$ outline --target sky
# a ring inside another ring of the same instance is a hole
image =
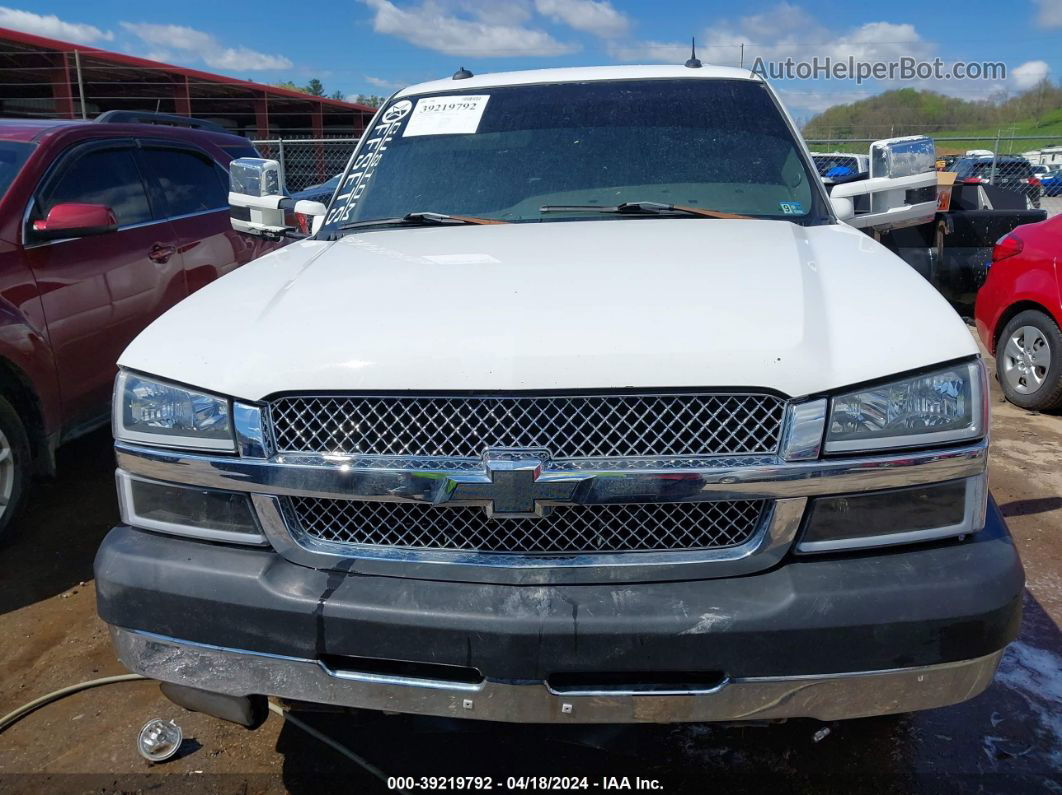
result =
[[[132,4],[125,0],[38,0],[0,7],[0,26],[262,82],[321,80],[328,92],[387,95],[401,86],[449,75],[462,65],[475,73],[561,66],[637,63],[682,63],[689,55],[689,37],[697,39],[699,56],[706,63],[753,66],[757,57],[767,60],[854,57],[874,62],[909,56],[923,60],[1003,62],[1007,68],[1007,79],[964,81],[930,79],[921,81],[772,80],[790,111],[803,120],[833,104],[857,100],[893,88],[911,85],[969,99],[1005,96],[1037,84],[1042,78],[1062,79],[1062,0],[973,0],[928,4],[921,0],[897,0],[873,4],[851,0],[744,3],[701,0],[351,0],[298,4],[285,0],[228,1],[194,0]]]

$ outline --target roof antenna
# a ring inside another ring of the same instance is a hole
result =
[[[697,57],[695,47],[695,38],[691,36],[691,57],[683,64],[688,68],[702,68],[702,62]]]
[[[474,76],[472,72],[466,69],[463,66],[451,76],[453,80],[461,80],[470,78]]]

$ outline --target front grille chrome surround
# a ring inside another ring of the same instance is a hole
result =
[[[492,483],[501,462],[492,456],[476,459],[326,455],[319,453],[274,453],[271,444],[265,454],[221,455],[117,442],[117,467],[133,476],[194,487],[249,494],[265,537],[279,556],[295,564],[362,575],[502,584],[578,584],[690,580],[742,576],[777,566],[791,550],[810,497],[855,494],[983,475],[987,468],[987,439],[951,448],[808,460],[785,460],[780,454],[660,459],[547,460],[533,480],[534,498],[544,509],[555,510],[568,505],[581,507],[765,500],[770,504],[760,530],[742,545],[694,550],[557,554],[535,553],[498,554],[458,549],[375,546],[321,541],[302,530],[287,507],[292,498],[310,498],[350,502],[420,503],[429,512],[472,508],[487,516],[488,498],[499,496],[496,487],[460,500],[462,483]],[[534,485],[570,480],[580,483],[567,502]],[[528,521],[549,522],[549,516]],[[499,521],[521,521],[510,516]]]
[[[284,500],[284,510],[291,528],[316,541],[341,545],[433,550],[456,550],[480,553],[559,555],[724,549],[743,545],[755,536],[769,513],[770,500],[733,500],[644,504],[558,505],[541,518],[491,518],[480,506],[440,507],[415,502],[384,502],[292,497]]]
[[[534,449],[547,451],[552,459],[754,455],[774,454],[778,449],[787,401],[771,394],[746,392],[742,393],[684,393],[529,396],[283,396],[269,402],[269,417],[276,449],[280,452],[355,455],[479,458],[489,449]]]

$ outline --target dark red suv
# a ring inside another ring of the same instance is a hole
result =
[[[107,422],[117,356],[145,326],[184,297],[223,274],[263,254],[270,243],[234,232],[229,221],[227,163],[237,156],[258,156],[249,142],[210,123],[186,118],[114,111],[88,122],[0,120],[0,534],[10,524],[32,474],[53,472],[55,447]]]

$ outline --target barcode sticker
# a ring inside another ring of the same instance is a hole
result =
[[[473,95],[469,96],[450,96],[419,99],[403,131],[403,137],[448,134],[467,134],[476,132],[489,99],[489,95]]]

